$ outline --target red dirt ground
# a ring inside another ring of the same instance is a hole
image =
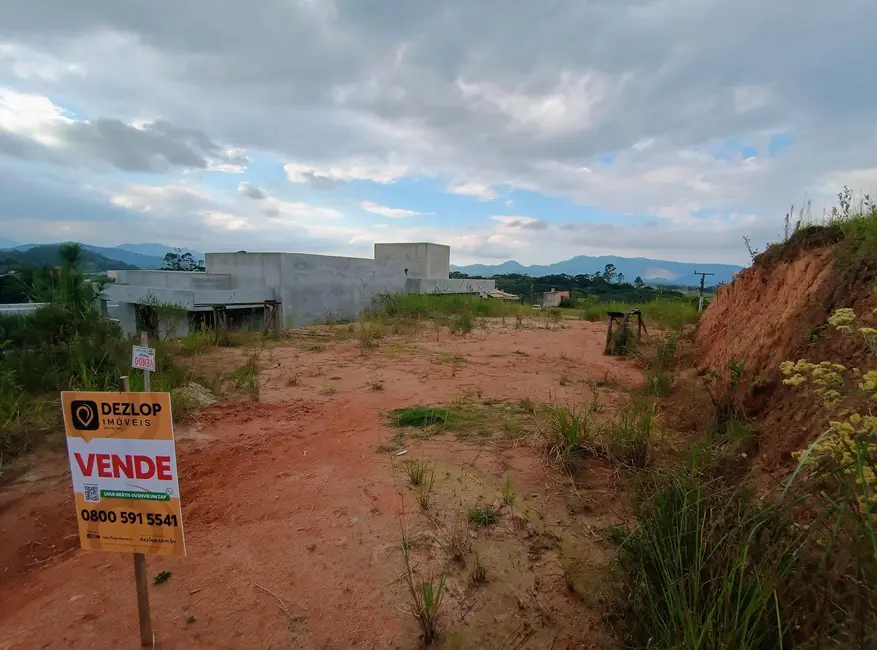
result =
[[[227,401],[204,410],[195,423],[177,428],[187,558],[148,558],[148,573],[173,572],[167,583],[149,587],[156,648],[417,648],[418,625],[406,611],[411,602],[402,575],[400,512],[415,546],[412,559],[421,574],[445,564],[437,542],[441,527],[476,503],[497,503],[507,470],[518,495],[513,514],[506,505],[500,523],[490,529],[472,529],[472,545],[488,567],[490,582],[482,588],[469,584],[467,567],[452,566],[443,612],[441,648],[595,648],[614,647],[603,624],[605,583],[600,568],[610,549],[601,531],[625,518],[624,506],[615,495],[616,472],[594,460],[574,487],[526,441],[495,435],[472,441],[445,434],[424,440],[407,439],[408,458],[425,458],[436,465],[436,505],[430,518],[422,515],[391,456],[375,448],[395,434],[384,418],[387,410],[417,404],[437,404],[466,395],[472,400],[533,400],[583,403],[592,396],[584,381],[598,382],[602,402],[610,406],[624,398],[616,389],[637,386],[642,379],[634,362],[602,356],[603,324],[568,321],[562,327],[488,328],[460,338],[445,332],[381,340],[379,348],[363,352],[354,339],[331,342],[321,351],[302,351],[301,346],[279,345],[261,353],[261,402]],[[65,453],[45,450],[21,460],[27,471],[0,490],[0,649],[66,648],[135,648],[139,646],[131,557],[79,550]],[[580,597],[565,591],[558,566],[565,557],[582,560]],[[231,368],[244,361],[245,349],[214,351],[193,361]],[[384,379],[381,392],[368,387],[372,378]]]

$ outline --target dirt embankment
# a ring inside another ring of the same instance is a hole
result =
[[[722,287],[700,321],[694,344],[694,357],[700,370],[713,369],[727,379],[730,361],[743,362],[744,370],[738,393],[749,415],[756,419],[759,433],[759,464],[764,470],[784,472],[797,463],[792,453],[805,448],[825,430],[833,413],[824,408],[822,401],[804,387],[784,386],[779,368],[781,361],[806,359],[812,362],[830,361],[851,368],[867,368],[871,362],[870,352],[860,338],[845,335],[828,325],[826,320],[835,308],[851,307],[865,326],[877,327],[877,317],[872,312],[877,305],[877,298],[870,281],[863,279],[840,290],[835,265],[835,246],[819,246],[811,249],[800,248],[791,252],[785,259],[757,260],[754,266],[740,273],[733,284]],[[850,384],[844,408],[858,406],[856,388]]]
[[[796,259],[767,266],[756,265],[741,272],[732,284],[721,287],[700,321],[694,347],[695,358],[701,370],[712,369],[726,377],[731,360],[744,363],[744,380],[750,381],[761,376],[759,383],[772,380],[779,376],[779,364],[807,343],[812,330],[824,324],[828,314],[828,299],[833,289],[833,248],[827,247],[808,251]]]

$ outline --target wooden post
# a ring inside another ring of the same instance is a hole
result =
[[[144,392],[151,392],[151,372],[144,368],[143,370],[144,388]],[[141,338],[140,342],[141,346],[149,348],[149,344],[148,335],[144,330],[141,334]]]
[[[141,553],[133,553],[134,572],[137,597],[141,646],[145,648],[150,648],[154,646],[150,611],[145,554]],[[119,378],[119,392],[130,392],[130,384],[127,375]],[[145,383],[149,382],[149,371],[144,371]],[[145,332],[141,337],[141,342],[145,344],[147,340]]]
[[[606,337],[606,342],[604,350],[604,354],[609,354],[610,352],[611,337],[613,321],[615,319],[611,313],[608,316],[608,321]]]

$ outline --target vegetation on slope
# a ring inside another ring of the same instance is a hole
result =
[[[131,341],[122,335],[116,324],[103,317],[97,306],[95,289],[79,266],[84,254],[76,243],[59,247],[60,266],[33,274],[33,299],[49,304],[30,315],[0,315],[0,451],[0,459],[26,450],[38,435],[57,426],[59,414],[56,408],[61,390],[115,390],[120,375],[129,375]],[[168,390],[184,381],[184,374],[173,365],[165,349],[159,345],[157,352],[157,368],[152,385],[154,390]],[[140,378],[137,372],[131,379],[135,390]]]

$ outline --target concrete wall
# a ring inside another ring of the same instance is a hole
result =
[[[433,279],[440,280],[449,278],[450,247],[442,245],[429,243],[380,243],[375,245],[375,260],[379,262],[396,263],[408,269],[408,278]]]
[[[399,293],[405,291],[406,278],[403,267],[393,263],[382,263],[375,260],[304,254],[281,254],[282,284],[280,288],[280,298],[282,305],[283,324],[288,327],[297,327],[330,319],[355,320],[362,311],[371,305],[376,295],[383,293]]]
[[[12,303],[8,304],[0,304],[0,315],[28,315],[33,313],[40,308],[48,305],[50,303]]]
[[[421,293],[425,294],[434,293],[449,293],[453,294],[474,293],[480,293],[495,290],[495,280],[451,279],[437,280],[410,278],[406,282],[406,291],[409,293]]]
[[[204,289],[226,289],[231,288],[231,277],[226,274],[216,274],[199,272],[167,271],[118,270],[108,272],[108,276],[116,279],[117,283],[125,285],[187,290]]]
[[[129,335],[136,334],[136,326],[135,305],[131,303],[107,303],[107,316],[118,320],[121,329],[124,334]]]
[[[231,283],[230,288],[252,288],[281,287],[281,257],[287,254],[277,253],[206,253],[205,258],[205,263],[208,273],[227,274],[231,275]]]

